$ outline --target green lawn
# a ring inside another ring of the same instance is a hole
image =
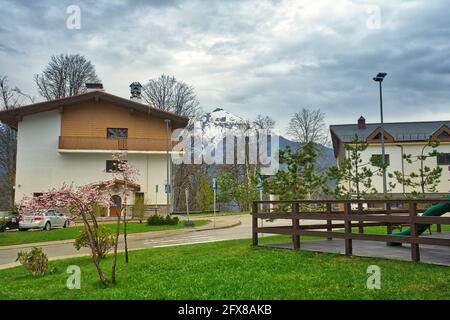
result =
[[[131,251],[129,265],[125,264],[123,254],[119,256],[118,273],[118,283],[113,287],[104,288],[100,285],[90,257],[82,257],[50,262],[50,267],[58,269],[51,274],[42,277],[34,278],[21,267],[4,270],[0,270],[0,282],[2,286],[0,293],[0,299],[390,299],[450,299],[450,268],[425,264],[369,258],[348,257],[331,254],[320,254],[303,251],[284,250],[271,248],[252,248],[249,240],[236,240],[212,243]],[[68,275],[65,269],[70,265],[78,265],[81,269],[81,290],[68,290],[65,286]],[[381,267],[381,290],[370,290],[365,287],[368,277],[367,269],[371,264]],[[109,256],[102,264],[109,274],[111,260]]]
[[[63,240],[72,239],[76,237],[78,233],[84,227],[80,226],[63,229],[55,229],[48,231],[41,231],[41,230],[21,232],[16,231],[0,233],[0,246],[14,245],[48,241]],[[141,223],[132,222],[127,224],[127,233],[135,233],[153,231],[157,231],[184,228],[184,221],[181,221],[176,225],[149,226],[145,222]],[[201,226],[207,224],[210,220],[194,220],[194,226]],[[103,225],[115,231],[116,225],[113,223]],[[123,222],[120,229],[123,231]]]

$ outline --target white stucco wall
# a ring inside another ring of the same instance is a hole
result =
[[[19,123],[18,132],[17,172],[16,179],[16,201],[20,202],[24,195],[31,195],[36,192],[43,192],[55,187],[59,187],[64,183],[78,185],[110,179],[112,175],[105,172],[106,166],[106,160],[111,160],[111,154],[105,153],[62,153],[58,151],[58,143],[61,122],[59,111],[51,111],[27,116]],[[127,161],[138,168],[140,173],[138,181],[145,196],[146,204],[156,204],[155,185],[159,185],[157,204],[166,204],[166,196],[164,192],[164,185],[166,178],[166,156],[162,154],[127,154]]]
[[[387,172],[401,171],[402,166],[401,147],[394,145],[386,145],[385,149],[385,153],[390,155],[390,165],[388,168]],[[441,166],[443,170],[437,190],[438,193],[450,193],[450,176],[449,165],[444,166]],[[424,144],[403,144],[403,150],[405,154],[410,154],[413,156],[420,155]],[[363,163],[368,162],[373,154],[381,154],[381,145],[369,145],[367,149],[362,154]],[[404,161],[405,175],[407,175],[413,172],[419,173],[420,161],[410,164]],[[373,178],[373,183],[376,189],[381,193],[383,189],[382,184],[382,177],[377,176]],[[443,143],[437,147],[437,152],[450,153],[450,144]],[[436,156],[427,160],[423,163],[431,168],[435,168],[437,165],[437,161]],[[402,193],[403,188],[401,184],[397,183],[395,189],[390,192],[394,193]],[[411,188],[406,187],[406,193],[409,193],[413,191]],[[425,153],[428,153],[433,149],[427,148]],[[390,179],[387,176],[388,188]],[[394,177],[392,182],[396,182]]]

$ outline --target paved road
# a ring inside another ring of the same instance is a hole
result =
[[[229,219],[235,221],[241,221],[240,225],[230,228],[212,230],[198,231],[194,231],[161,235],[156,235],[151,232],[143,234],[130,235],[128,239],[128,249],[151,248],[200,243],[204,243],[225,240],[251,238],[251,215],[244,215],[239,216],[221,217],[221,219]],[[38,245],[46,252],[50,259],[61,258],[78,255],[84,255],[89,254],[89,249],[84,248],[77,252],[72,243],[61,243],[57,244]],[[0,269],[6,268],[11,266],[16,265],[15,261],[18,251],[27,249],[22,248],[0,249]],[[270,223],[273,224],[280,224],[280,222]],[[264,224],[267,225],[266,221]]]

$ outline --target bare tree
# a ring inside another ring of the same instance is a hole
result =
[[[41,74],[33,77],[41,96],[48,100],[60,98],[74,95],[86,91],[85,82],[97,82],[99,81],[93,65],[84,56],[77,54],[59,54],[61,55],[51,57],[50,61]]]
[[[0,124],[0,208],[7,209],[14,207],[14,194],[13,189],[15,182],[16,160],[17,139],[16,130],[5,124]],[[6,76],[0,76],[0,110],[10,110],[22,104],[26,98],[32,102],[34,101],[34,97],[31,96],[24,93],[17,88],[10,88],[8,85],[8,80]]]
[[[143,99],[148,103],[152,104],[153,106],[162,110],[172,112],[181,115],[190,117],[197,116],[200,112],[199,101],[198,101],[193,87],[183,82],[177,81],[174,76],[168,76],[163,74],[158,78],[149,80],[149,82],[143,86]]]
[[[287,132],[295,141],[303,143],[314,142],[320,144],[326,144],[328,139],[327,128],[325,121],[325,114],[319,109],[315,110],[311,110],[304,108],[299,112],[294,114],[294,115],[290,121]]]
[[[260,114],[259,113],[253,123],[256,129],[267,129],[269,130],[274,129],[275,125],[275,121],[270,117],[268,116],[264,116]]]

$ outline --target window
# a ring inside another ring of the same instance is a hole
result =
[[[437,164],[440,165],[450,165],[450,153],[442,153],[437,156]]]
[[[106,171],[109,172],[117,172],[118,161],[116,160],[106,160]],[[126,160],[122,160],[125,162],[126,162]]]
[[[126,128],[107,128],[107,138],[127,138],[128,136],[128,129]]]
[[[33,193],[33,195],[34,199],[35,198],[39,197],[43,195],[44,194],[40,192],[37,192]]]
[[[376,161],[380,161],[381,163],[382,155],[380,154],[373,154],[371,158],[371,162]],[[388,165],[390,165],[390,156],[389,154],[385,154],[385,163]]]

